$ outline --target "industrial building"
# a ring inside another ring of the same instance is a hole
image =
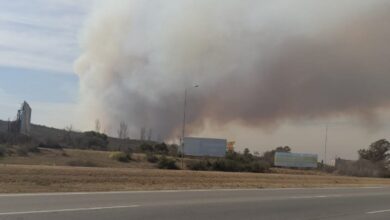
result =
[[[227,143],[226,139],[203,138],[187,137],[185,137],[183,141],[183,149],[184,155],[193,156],[198,156],[219,157],[224,157],[226,153],[227,147]]]
[[[9,132],[18,133],[26,135],[30,135],[31,127],[31,118],[32,110],[28,103],[25,101],[24,101],[17,113],[16,120],[14,121],[9,121],[8,124],[8,130]]]

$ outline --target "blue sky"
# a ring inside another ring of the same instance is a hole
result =
[[[79,34],[93,0],[0,0],[0,119],[6,119],[15,115],[16,109],[26,99],[32,106],[39,105],[35,112],[35,121],[46,118],[50,118],[49,114],[55,115],[64,114],[75,105],[78,99],[78,77],[73,71],[73,63],[80,53],[79,44]],[[61,106],[60,112],[39,111],[39,109],[55,109],[56,105]],[[47,119],[39,123],[47,123]]]

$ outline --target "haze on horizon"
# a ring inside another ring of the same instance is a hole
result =
[[[71,124],[82,130],[92,130],[95,119],[101,120],[105,130],[112,136],[122,120],[129,124],[132,138],[138,138],[140,128],[147,127],[168,139],[179,137],[182,119],[183,91],[196,83],[201,87],[189,90],[188,126],[192,135],[198,136],[221,137],[237,141],[238,149],[245,147],[261,152],[283,145],[289,145],[297,152],[323,153],[325,126],[329,125],[328,159],[337,155],[346,158],[357,158],[356,151],[381,138],[387,138],[390,131],[389,116],[390,92],[387,88],[390,81],[390,64],[387,60],[390,54],[390,46],[387,42],[390,36],[389,18],[390,2],[383,0],[363,0],[321,1],[299,0],[287,3],[279,0],[224,0],[204,1],[179,0],[150,2],[139,0],[95,1],[61,1],[55,2],[36,0],[32,3],[45,6],[43,11],[25,13],[25,7],[14,3],[5,4],[4,13],[0,18],[0,57],[4,60],[0,64],[0,119],[12,117],[19,104],[24,100],[31,101],[34,123],[51,125],[61,128]]]

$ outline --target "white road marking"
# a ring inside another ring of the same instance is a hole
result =
[[[390,209],[386,210],[382,210],[376,211],[367,212],[366,214],[377,214],[381,213],[390,212]]]
[[[126,194],[149,193],[166,193],[189,192],[204,192],[227,191],[275,191],[306,190],[328,190],[351,189],[375,189],[390,188],[386,186],[373,186],[371,187],[353,187],[355,188],[347,187],[338,187],[316,188],[258,188],[236,189],[199,189],[177,190],[162,190],[140,191],[123,191],[101,192],[70,192],[48,193],[24,193],[4,194],[0,194],[0,197],[13,197],[36,196],[56,196],[79,195],[94,195],[117,194]]]
[[[100,207],[82,208],[67,209],[49,210],[38,210],[26,211],[12,212],[8,212],[0,213],[0,216],[15,215],[35,214],[46,213],[68,212],[87,211],[99,210],[110,209],[122,209],[139,207],[139,205],[129,205],[127,206],[118,206],[104,207]]]
[[[288,197],[291,199],[311,199],[324,198],[328,198],[341,197],[345,195],[335,194],[337,195],[324,195],[308,196],[296,196]]]

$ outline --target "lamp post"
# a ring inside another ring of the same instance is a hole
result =
[[[187,98],[187,88],[185,88],[184,93],[184,99],[183,116],[182,134],[181,143],[181,168],[184,169],[184,142],[185,132],[186,120],[186,116]],[[200,86],[196,84],[192,87],[197,88]]]
[[[327,161],[327,150],[328,134],[328,129],[329,123],[326,124],[325,134],[324,149],[324,165],[326,165]]]

